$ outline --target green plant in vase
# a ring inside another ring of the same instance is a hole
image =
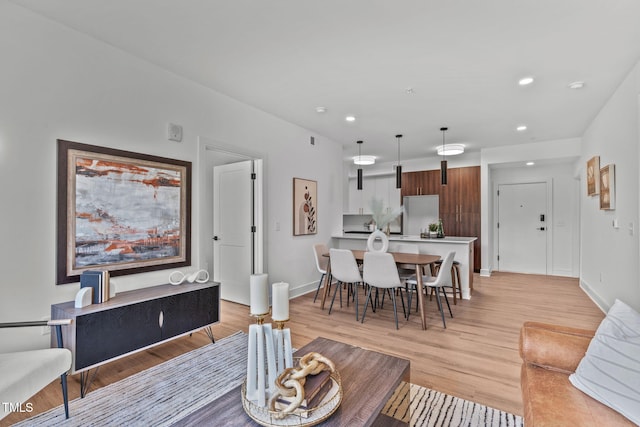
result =
[[[432,223],[430,224],[429,225],[429,232],[430,236],[437,236],[438,230],[438,223]]]

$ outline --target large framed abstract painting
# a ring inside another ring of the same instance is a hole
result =
[[[186,266],[191,265],[191,162],[170,159],[149,155],[67,141],[58,140],[57,227],[57,284],[77,282],[81,273],[90,269],[107,270],[113,276]]]
[[[293,178],[293,236],[317,234],[317,181],[298,178]]]
[[[599,176],[600,184],[600,210],[614,210],[616,201],[615,192],[615,164],[610,164],[601,168]]]

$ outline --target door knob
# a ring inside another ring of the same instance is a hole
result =
[[[544,231],[545,229],[545,227],[540,227],[536,229],[539,230]]]
[[[214,236],[213,239],[215,241],[221,240],[218,236]]]

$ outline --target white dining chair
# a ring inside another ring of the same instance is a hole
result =
[[[358,285],[363,282],[361,274],[356,260],[351,250],[341,249],[335,249],[330,249],[331,276],[337,281],[329,310],[330,315],[335,299],[337,293],[340,292],[340,304],[342,308],[342,286],[344,283],[347,287],[347,306],[349,306],[349,299],[353,294],[355,301],[356,320],[359,320],[358,303]]]
[[[393,303],[395,323],[398,330],[397,306],[395,295],[396,290],[402,293],[402,283],[400,279],[395,261],[392,254],[384,252],[367,252],[364,254],[363,267],[363,281],[369,286],[362,317],[361,322],[364,322],[365,317],[368,304],[371,299],[371,293],[373,288],[380,289],[384,292],[389,288]],[[404,298],[400,294],[404,313],[406,317],[406,312],[404,302]]]
[[[407,283],[408,279],[415,278],[416,267],[412,264],[397,264],[398,270],[401,281],[405,284],[405,292],[407,299],[407,305],[406,318],[409,319],[412,302],[412,298],[413,294],[416,290],[416,285]],[[412,244],[398,244],[396,247],[395,252],[415,254],[419,254],[419,246]],[[417,296],[416,295],[416,313],[419,309]]]
[[[455,252],[451,251],[445,257],[436,277],[434,277],[423,275],[422,280],[424,286],[434,289],[436,294],[436,300],[442,319],[444,328],[446,329],[446,325],[443,308],[440,297],[440,292],[441,290],[450,313],[450,315],[453,319],[453,316],[446,292],[442,288],[452,286],[451,269],[454,257],[455,257]],[[417,277],[413,277],[405,281],[410,285],[417,287]]]
[[[451,272],[452,278],[451,284],[454,305],[457,305],[457,299],[463,300],[462,293],[460,274],[460,262],[454,259]],[[437,273],[442,263],[442,259],[441,261],[436,262],[434,266]],[[431,291],[431,296],[433,293]]]
[[[319,291],[323,285],[323,280],[327,274],[327,270],[329,258],[323,255],[330,252],[326,244],[315,244],[313,247],[316,267],[321,276],[315,293],[313,302],[315,303],[318,295]],[[328,286],[331,286],[331,277],[327,279]]]

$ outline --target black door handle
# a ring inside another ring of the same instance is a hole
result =
[[[545,227],[541,227],[536,229],[539,230],[544,231],[545,229]]]
[[[213,239],[215,241],[216,241],[220,240],[218,236],[214,236]]]

